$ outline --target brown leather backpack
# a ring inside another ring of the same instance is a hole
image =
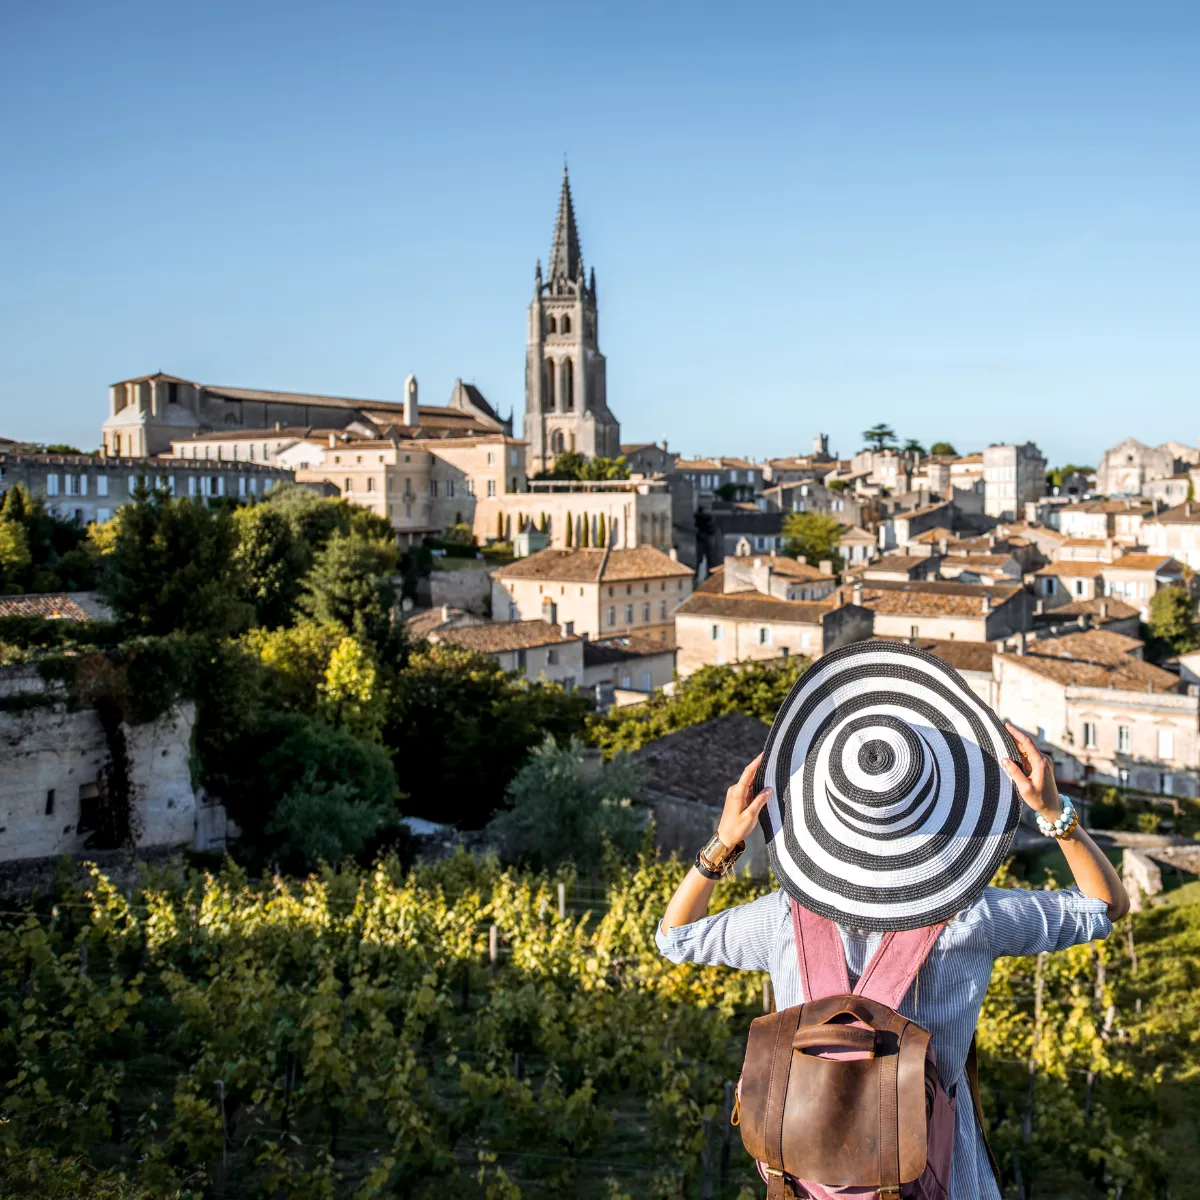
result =
[[[839,931],[834,923],[791,903],[804,1003],[753,1021],[737,1098],[745,1148],[757,1160],[768,1184],[768,1200],[807,1196],[820,1200],[848,1193],[862,1199],[948,1200],[956,1105],[941,1086],[929,1032],[896,1011],[943,926],[887,934],[852,991]],[[983,1129],[975,1072],[973,1041],[966,1070],[979,1127]]]

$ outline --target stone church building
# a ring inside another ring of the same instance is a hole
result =
[[[606,403],[606,363],[598,344],[598,316],[595,271],[586,276],[567,173],[565,166],[547,275],[544,280],[540,260],[536,269],[534,295],[528,310],[524,435],[528,445],[528,465],[531,473],[550,468],[559,453],[574,450],[590,457],[614,457],[620,454],[620,427]]]

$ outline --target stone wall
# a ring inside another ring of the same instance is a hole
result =
[[[711,837],[716,830],[722,812],[722,808],[652,791],[650,795],[650,805],[655,823],[655,843],[665,856],[677,852],[685,864],[690,864],[698,851]],[[770,873],[764,836],[760,827],[756,826],[747,839],[746,849],[737,864],[737,874],[748,873],[756,878],[764,878]]]
[[[439,607],[446,605],[455,608],[460,608],[479,615],[486,615],[491,589],[490,571],[494,568],[484,561],[477,564],[451,570],[433,570],[428,579],[429,607]]]
[[[81,814],[96,797],[110,755],[104,733],[94,710],[68,711],[58,706],[34,708],[21,713],[0,713],[0,862],[86,852],[88,835],[78,831]],[[196,803],[188,769],[195,706],[190,701],[173,708],[153,723],[124,728],[134,797],[139,847],[181,845],[193,841]]]

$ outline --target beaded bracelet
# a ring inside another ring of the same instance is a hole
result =
[[[1061,795],[1062,811],[1058,819],[1053,822],[1048,821],[1039,812],[1035,817],[1039,831],[1045,836],[1060,840],[1070,836],[1075,830],[1078,824],[1078,814],[1072,802],[1068,796]]]

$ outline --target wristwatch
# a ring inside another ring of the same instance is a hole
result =
[[[745,840],[740,841],[735,847],[727,847],[721,840],[718,834],[714,834],[707,844],[696,854],[695,868],[705,877],[712,880],[719,880],[731,871],[737,860],[745,849]]]

